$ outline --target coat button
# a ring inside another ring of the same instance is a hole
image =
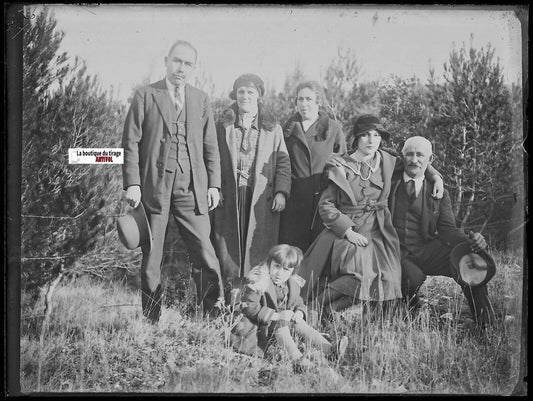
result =
[[[268,186],[271,187],[274,185],[271,183],[269,183]]]
[[[161,141],[163,143],[167,142],[166,141],[166,138],[161,138],[160,142]]]
[[[157,162],[156,165],[158,168],[162,167],[162,163],[161,162]]]

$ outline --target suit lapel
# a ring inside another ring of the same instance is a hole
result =
[[[430,189],[426,178],[423,182],[423,187],[421,191],[423,195],[422,203],[421,218],[421,228],[422,232],[425,236],[432,233],[430,227],[433,217],[433,211],[436,200],[431,197]]]
[[[186,116],[186,123],[188,124],[191,122],[195,121],[195,118],[194,114],[196,110],[194,106],[195,101],[193,92],[190,89],[190,85],[186,83],[184,90],[184,94],[185,98],[184,101],[184,105]],[[187,129],[186,132],[188,131]]]
[[[390,202],[390,211],[393,216],[394,216],[395,210],[396,197],[399,186],[403,181],[402,179],[398,179],[393,183],[393,187],[391,188],[391,192],[389,196]]]
[[[353,207],[357,205],[357,201],[355,200],[355,196],[352,190],[350,185],[347,180],[346,175],[346,171],[344,167],[332,167],[328,169],[328,179],[337,185],[342,191],[346,193],[352,203]]]
[[[160,113],[166,125],[169,132],[171,132],[172,122],[172,104],[170,96],[164,80],[162,80],[162,85],[158,85],[158,91],[154,94],[154,98],[157,105]]]
[[[295,141],[300,142],[300,145],[305,151],[309,166],[310,166],[311,162],[310,158],[311,158],[310,150],[303,130],[301,122],[298,119],[297,122],[296,120],[292,129],[292,135],[297,140]]]

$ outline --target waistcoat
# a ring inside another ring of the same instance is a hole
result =
[[[423,187],[414,201],[410,203],[406,189],[406,183],[401,183],[397,189],[395,207],[393,220],[393,224],[398,234],[401,246],[410,250],[414,250],[424,246],[425,242],[420,230],[421,214],[422,213]]]
[[[190,164],[186,139],[187,132],[186,131],[186,101],[184,101],[183,106],[179,114],[177,112],[173,107],[174,112],[172,116],[171,146],[167,163],[167,168],[172,171],[175,171],[179,166],[182,173],[186,171],[190,168]]]

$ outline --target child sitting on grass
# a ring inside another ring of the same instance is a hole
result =
[[[291,329],[303,339],[324,350],[329,359],[340,359],[344,353],[349,341],[345,335],[338,343],[332,344],[319,332],[307,324],[306,319],[307,310],[300,295],[300,288],[304,285],[304,280],[294,272],[299,266],[303,256],[301,250],[296,247],[283,244],[272,247],[265,261],[252,269],[246,277],[241,296],[241,320],[237,323],[232,331],[231,338],[233,347],[239,352],[251,355],[264,355],[267,348],[273,341],[277,341],[288,353],[295,366],[299,368],[308,368],[312,366],[311,361],[303,357],[291,334]]]

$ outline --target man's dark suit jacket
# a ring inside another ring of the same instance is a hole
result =
[[[434,199],[431,195],[431,184],[430,186],[425,178],[421,189],[422,201],[422,209],[420,226],[422,235],[427,243],[438,237],[443,243],[452,248],[459,243],[469,239],[464,232],[457,227],[451,204],[450,196],[447,190],[444,190],[444,195],[442,199]],[[391,193],[389,197],[389,208],[394,219],[396,195],[399,186],[403,184],[403,174],[398,174],[398,176],[393,177],[393,181]]]
[[[172,123],[172,103],[164,79],[136,91],[128,114],[126,118],[123,139],[124,156],[123,173],[124,189],[132,185],[140,185],[143,203],[150,213],[161,214],[161,194],[164,181],[166,165],[171,146],[170,135],[176,124]],[[220,159],[213,115],[207,94],[196,88],[187,84],[185,88],[187,141],[192,173],[192,180],[197,212],[204,214],[208,212],[207,191],[208,187],[221,187]]]

